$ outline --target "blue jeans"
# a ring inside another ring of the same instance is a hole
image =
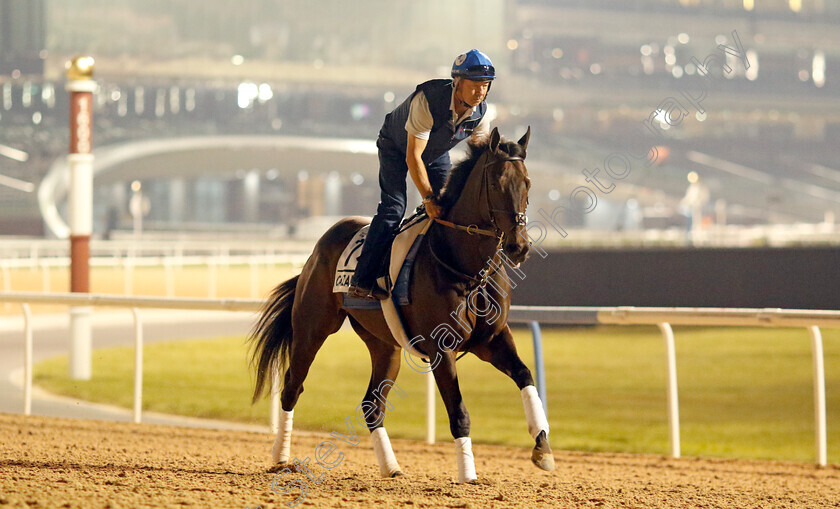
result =
[[[376,279],[387,272],[386,256],[395,232],[403,218],[406,210],[407,200],[406,178],[408,171],[405,154],[395,148],[391,142],[381,137],[377,142],[380,165],[379,180],[381,195],[376,214],[373,218],[355,271],[353,284],[362,287],[372,287]],[[436,195],[442,189],[452,165],[448,153],[444,153],[441,157],[426,165],[429,181]]]

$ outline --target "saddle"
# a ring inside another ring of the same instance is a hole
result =
[[[408,291],[410,285],[413,265],[423,237],[431,222],[424,213],[417,213],[404,220],[390,246],[388,255],[389,263],[389,271],[384,278],[385,286],[391,291],[392,299],[396,305],[405,305],[410,304],[410,297]],[[357,232],[345,248],[340,257],[336,269],[333,289],[333,293],[343,293],[343,304],[346,309],[376,309],[381,307],[379,301],[368,299],[359,299],[350,297],[347,293],[368,231],[368,225]]]

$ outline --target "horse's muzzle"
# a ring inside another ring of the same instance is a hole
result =
[[[514,264],[518,264],[524,261],[527,257],[530,247],[528,243],[524,242],[509,242],[504,245],[503,250],[505,254]]]

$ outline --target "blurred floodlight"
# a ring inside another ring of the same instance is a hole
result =
[[[646,44],[641,46],[640,51],[642,55],[646,56],[650,56],[652,53],[652,49],[650,45]]]
[[[387,91],[383,96],[384,101],[387,103],[392,103],[395,99],[395,95],[392,91]]]
[[[233,55],[231,58],[231,63],[236,66],[242,65],[244,62],[244,58],[242,55],[236,54],[238,55]]]
[[[551,52],[552,57],[556,59],[559,59],[563,57],[563,50],[560,48],[553,48]]]
[[[174,86],[170,88],[169,95],[169,100],[170,112],[177,115],[180,111],[180,90],[178,86]]]
[[[726,36],[722,34],[718,34],[715,38],[715,44],[724,44],[728,41]]]
[[[141,190],[142,186],[141,182],[138,180],[136,180],[132,182],[131,186],[131,190],[134,192],[138,192]]]
[[[799,80],[803,82],[804,82],[808,81],[809,77],[809,71],[803,69],[799,71],[798,76]]]
[[[666,55],[674,55],[675,53],[675,49],[670,45],[666,45],[663,49],[663,53]]]
[[[752,49],[746,51],[746,56],[747,60],[750,64],[750,67],[745,71],[745,75],[748,80],[752,81],[756,80],[758,76],[759,66],[758,56],[756,51]]]
[[[35,184],[11,177],[4,175],[0,174],[0,186],[8,187],[29,193],[33,192],[35,189]]]
[[[789,0],[789,6],[792,11],[797,13],[801,11],[802,5],[802,1],[800,0]]]
[[[266,171],[265,176],[267,180],[272,181],[276,180],[278,178],[279,174],[279,170],[276,168],[270,168],[270,169]]]
[[[45,83],[42,88],[41,93],[41,98],[42,102],[46,104],[48,108],[53,108],[55,105],[55,91],[54,87],[52,83]]]
[[[362,185],[365,181],[364,176],[359,173],[354,173],[351,175],[351,179],[352,183],[358,186]]]
[[[654,117],[660,124],[661,129],[666,130],[670,129],[670,126],[666,117],[666,110],[659,108],[656,112]]]
[[[371,111],[370,107],[364,103],[354,103],[351,107],[351,118],[357,121],[367,117],[370,115]]]
[[[561,195],[561,194],[557,189],[553,189],[549,191],[548,196],[550,200],[555,201],[559,200]]]
[[[564,117],[564,111],[560,108],[554,108],[552,114],[554,120],[558,122],[559,122],[563,121]]]
[[[754,0],[743,0],[743,6],[746,11],[751,11],[753,10],[755,6],[754,4]]]
[[[684,73],[683,69],[680,65],[675,65],[672,70],[672,75],[673,77],[678,79],[682,77]]]
[[[29,157],[28,153],[18,149],[16,149],[7,145],[0,144],[0,155],[14,160],[20,162],[26,162]]]
[[[278,130],[281,129],[282,125],[282,121],[280,118],[276,118],[271,120],[271,125],[274,130]]]
[[[268,83],[263,83],[259,85],[258,92],[258,98],[261,103],[264,103],[273,98],[273,91]]]
[[[515,39],[511,39],[507,41],[507,48],[512,51],[517,49],[518,47],[518,43]]]
[[[156,91],[155,104],[155,115],[159,118],[164,116],[165,112],[165,99],[166,91],[163,89],[159,89]]]
[[[696,119],[701,122],[705,121],[707,118],[707,113],[704,112],[702,113],[698,111],[695,114]]]
[[[688,182],[692,184],[697,183],[699,179],[699,175],[694,171],[692,171],[687,174],[687,178]]]
[[[135,89],[135,113],[138,115],[142,115],[144,112],[145,97],[144,96],[144,88],[141,86],[137,86]]]
[[[40,112],[36,111],[37,112],[34,112],[32,116],[32,120],[33,124],[38,125],[41,123],[42,119],[42,115]]]
[[[665,57],[665,61],[667,65],[673,65],[676,63],[676,59],[675,55],[671,54],[667,54]]]
[[[257,99],[259,92],[257,84],[250,82],[241,82],[238,87],[238,94],[237,103],[240,108],[244,109],[250,107],[255,99]]]
[[[690,39],[688,34],[683,32],[679,34],[677,38],[680,43],[682,44],[686,44],[688,43]]]
[[[185,109],[187,112],[191,112],[195,110],[196,104],[196,92],[194,88],[188,88],[185,92]]]
[[[7,111],[11,109],[12,105],[12,84],[7,81],[2,87],[3,108]]]
[[[597,63],[593,63],[590,67],[589,69],[592,74],[596,75],[600,74],[602,70],[601,65]]]
[[[825,85],[825,74],[826,66],[825,55],[823,51],[817,50],[814,54],[812,62],[812,75],[814,83],[819,89]]]
[[[22,87],[21,98],[21,103],[24,108],[28,108],[31,106],[32,96],[32,86],[31,82],[25,82]]]

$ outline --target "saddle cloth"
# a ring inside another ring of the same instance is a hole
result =
[[[400,305],[408,305],[408,285],[412,266],[421,240],[432,221],[427,218],[417,218],[408,223],[393,241],[390,252],[389,265],[389,289]],[[333,289],[334,293],[346,293],[349,289],[352,276],[356,268],[368,230],[368,225],[357,232],[345,248],[340,257],[336,269]],[[349,299],[353,300],[361,300],[377,304],[369,299]]]
[[[426,355],[411,347],[397,306],[408,305],[410,301],[408,293],[413,263],[422,240],[431,223],[430,218],[425,217],[411,220],[396,237],[392,244],[390,255],[388,281],[392,295],[390,299],[379,301],[371,299],[353,299],[345,293],[349,290],[350,280],[355,270],[368,228],[367,226],[359,230],[343,251],[337,264],[333,289],[333,293],[343,293],[343,306],[348,309],[381,309],[384,317],[392,334],[402,348],[408,349],[413,356],[427,359]]]

